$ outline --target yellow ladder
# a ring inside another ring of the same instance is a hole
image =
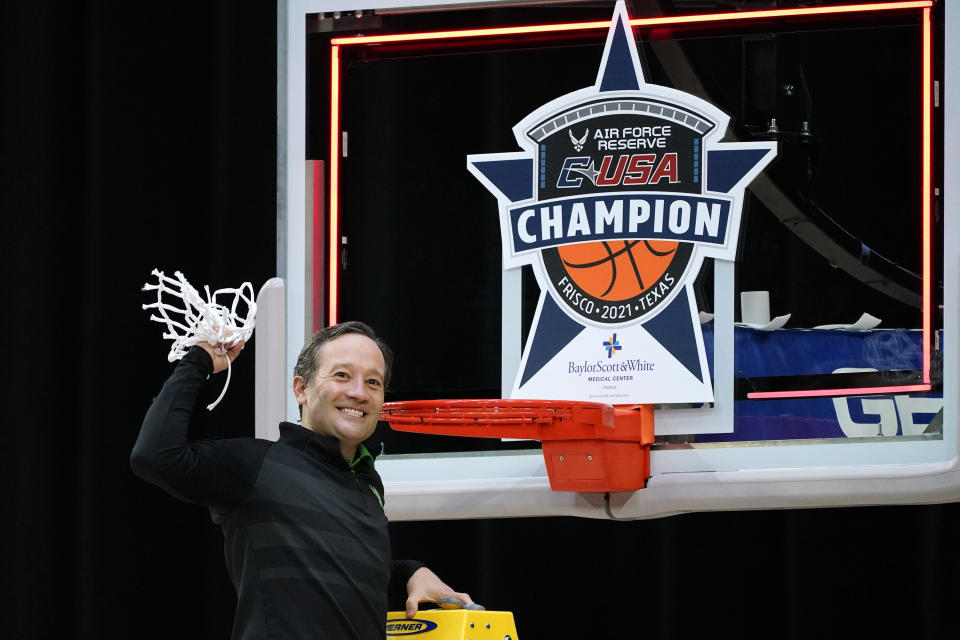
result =
[[[420,640],[518,640],[513,614],[506,611],[497,611],[454,609],[437,609],[418,612],[414,618],[408,619],[403,611],[388,613],[386,624],[386,636],[389,640],[410,637]]]

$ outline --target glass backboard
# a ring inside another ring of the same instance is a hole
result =
[[[713,401],[657,404],[649,486],[640,492],[607,496],[550,492],[537,442],[399,434],[382,424],[374,438],[384,447],[380,462],[394,519],[568,514],[632,519],[692,510],[938,501],[957,498],[956,400],[942,391],[958,373],[949,345],[957,338],[956,291],[956,234],[947,215],[953,166],[941,150],[956,126],[940,81],[955,62],[946,46],[957,18],[925,1],[875,4],[849,3],[806,9],[718,13],[661,3],[633,3],[632,29],[645,82],[693,95],[731,116],[722,133],[724,142],[775,142],[778,155],[746,190],[734,259],[704,259],[692,290],[701,327]],[[530,266],[505,271],[496,199],[466,170],[467,155],[519,151],[512,128],[541,105],[595,83],[614,6],[560,2],[532,8],[476,3],[462,8],[347,10],[329,2],[288,2],[281,9],[279,272],[285,285],[282,328],[286,367],[271,376],[287,378],[303,336],[336,319],[364,319],[376,328],[399,353],[390,400],[506,397],[514,385],[543,295]],[[291,399],[284,398],[286,416],[297,416]]]

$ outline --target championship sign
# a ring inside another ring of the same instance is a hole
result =
[[[745,187],[777,155],[775,142],[722,142],[730,117],[697,96],[645,82],[623,0],[617,3],[595,84],[555,99],[535,110],[512,129],[522,151],[467,156],[467,167],[498,199],[505,270],[531,264],[542,292],[511,395],[515,398],[584,400],[614,404],[710,402],[713,394],[692,286],[705,257],[734,260]]]

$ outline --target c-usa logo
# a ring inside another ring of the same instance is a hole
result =
[[[704,258],[734,259],[744,188],[776,156],[775,142],[722,143],[730,117],[701,98],[665,86],[646,84],[624,3],[618,1],[594,85],[554,99],[531,113],[512,129],[522,151],[468,156],[468,169],[498,198],[505,269],[531,264],[543,294],[523,359],[528,364],[533,343],[552,344],[549,349],[562,350],[575,334],[573,328],[558,333],[557,326],[567,326],[553,313],[557,311],[582,328],[610,328],[641,326],[702,382],[707,378],[699,326],[691,326],[696,315],[692,285]],[[546,352],[535,358],[541,367],[552,355]],[[550,339],[539,330],[545,321],[550,325]]]

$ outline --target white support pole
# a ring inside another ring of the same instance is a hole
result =
[[[254,332],[255,358],[255,437],[275,441],[279,438],[279,423],[285,418],[285,404],[288,391],[286,383],[285,348],[285,292],[283,279],[273,277],[264,284],[257,297],[258,315]]]

